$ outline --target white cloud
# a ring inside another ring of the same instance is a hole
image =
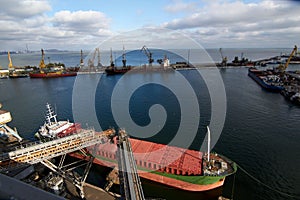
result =
[[[212,44],[215,40],[215,47],[223,42],[230,43],[229,38],[235,46],[235,42],[240,42],[240,45],[256,45],[261,46],[264,42],[265,46],[277,44],[268,44],[268,40],[271,42],[281,40],[278,44],[286,43],[288,45],[300,42],[300,38],[295,35],[300,35],[299,29],[294,27],[299,27],[300,21],[299,10],[299,6],[287,1],[274,1],[268,0],[255,3],[247,3],[240,1],[221,1],[217,0],[208,2],[205,5],[189,15],[183,18],[179,18],[162,24],[162,27],[179,30],[185,30],[186,33],[197,39]],[[292,37],[295,41],[290,41]],[[288,40],[284,38],[290,38]]]
[[[69,31],[84,32],[88,32],[92,34],[99,33],[104,33],[106,32],[102,30],[105,30],[109,28],[109,24],[111,20],[104,15],[106,14],[96,11],[78,11],[72,12],[65,10],[55,13],[55,14],[52,21],[54,26],[59,28],[63,30]]]
[[[47,11],[51,11],[51,7],[47,1],[43,0],[22,0],[24,1],[18,0],[0,0],[1,7],[0,8],[0,13],[1,19],[14,18],[28,18],[33,16],[40,15]]]
[[[104,13],[97,11],[80,11],[82,10],[71,12],[66,10],[58,11],[52,16],[48,16],[44,13],[52,9],[46,1],[33,1],[29,0],[19,1],[7,1],[0,0],[2,4],[0,10],[0,38],[1,50],[14,50],[25,49],[25,45],[28,44],[31,49],[49,48],[68,49],[93,48],[102,39],[112,35],[109,25],[111,21]]]

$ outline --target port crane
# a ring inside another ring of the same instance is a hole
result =
[[[9,50],[8,52],[8,62],[9,60],[8,69],[11,70],[9,71],[14,70],[14,68],[10,54]]]
[[[152,59],[152,54],[148,48],[144,45],[141,50],[142,51],[143,51],[148,58],[149,66],[152,66],[152,64],[154,61],[153,57]]]
[[[227,57],[226,56],[224,57],[223,55],[222,48],[220,48],[219,51],[221,55],[222,60],[221,65],[222,66],[227,66]]]
[[[45,50],[41,49],[42,55],[41,62],[40,60],[39,68],[42,69],[46,67],[44,60],[45,56],[44,51]]]
[[[297,53],[297,47],[295,44],[294,48],[291,53],[288,59],[285,64],[285,65],[280,64],[277,68],[280,72],[284,72],[287,68],[290,62],[292,57]]]
[[[97,67],[102,67],[100,55],[100,51],[99,48],[95,48],[92,58],[91,57],[88,61],[88,66],[90,71],[92,68],[95,72],[95,67],[94,62],[97,54]]]

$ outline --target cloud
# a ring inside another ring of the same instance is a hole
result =
[[[98,34],[105,34],[105,35],[109,32],[105,31],[109,28],[110,19],[106,17],[104,13],[96,11],[88,10],[90,11],[76,11],[72,12],[65,10],[64,11],[60,11],[56,13],[55,14],[52,21],[54,26],[60,28],[61,30],[68,31],[75,31],[79,33],[81,32],[90,33],[91,35]]]
[[[32,17],[38,15],[40,15],[47,11],[51,11],[51,7],[50,5],[47,1],[41,0],[23,0],[25,1],[17,0],[8,0],[10,1],[4,0],[0,0],[1,7],[0,8],[0,13],[1,19],[14,18],[18,18],[20,19]]]
[[[0,0],[2,4],[0,10],[0,36],[1,50],[12,50],[25,49],[25,45],[28,44],[31,49],[49,48],[68,49],[92,48],[104,38],[106,38],[112,34],[109,26],[111,19],[101,12],[92,10],[86,11],[81,10],[72,12],[67,10],[57,11],[53,16],[49,16],[46,14],[51,8],[49,4],[45,1],[35,1],[27,0],[21,1],[17,0],[7,1]]]
[[[300,41],[296,35],[300,33],[298,28],[300,23],[299,6],[286,1],[276,1],[266,0],[256,3],[247,3],[240,1],[221,1],[217,0],[208,2],[202,7],[185,17],[172,20],[163,24],[161,27],[179,30],[185,30],[186,33],[196,38],[210,42],[214,40],[221,43],[228,38],[235,41],[239,41],[241,45],[246,44],[253,39],[257,38],[257,43],[253,42],[251,44],[259,45],[262,39],[265,44],[268,40],[272,41],[279,40],[285,40],[288,44]],[[289,35],[289,39],[295,37],[296,41],[287,41],[284,39],[286,35]]]

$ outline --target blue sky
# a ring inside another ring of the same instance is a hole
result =
[[[151,33],[162,28],[178,32],[201,44],[204,48],[267,47],[292,47],[300,42],[300,18],[299,11],[300,5],[298,1],[280,0],[165,0],[155,0],[151,1],[135,0],[128,1],[122,0],[114,0],[108,1],[98,0],[11,0],[0,0],[0,51],[7,50],[23,50],[27,43],[30,49],[51,48],[71,50],[86,49],[92,49],[98,44],[118,34],[147,27],[152,27]],[[176,36],[172,34],[173,44],[176,44]],[[163,44],[167,41],[161,38],[161,41],[154,42]],[[139,36],[136,40],[148,40]],[[177,38],[178,43],[181,38]]]

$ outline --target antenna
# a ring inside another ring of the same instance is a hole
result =
[[[210,134],[210,130],[208,126],[207,125],[207,129],[208,141],[208,145],[207,146],[208,150],[207,148],[208,158],[208,163],[210,160],[210,139],[211,141]]]

